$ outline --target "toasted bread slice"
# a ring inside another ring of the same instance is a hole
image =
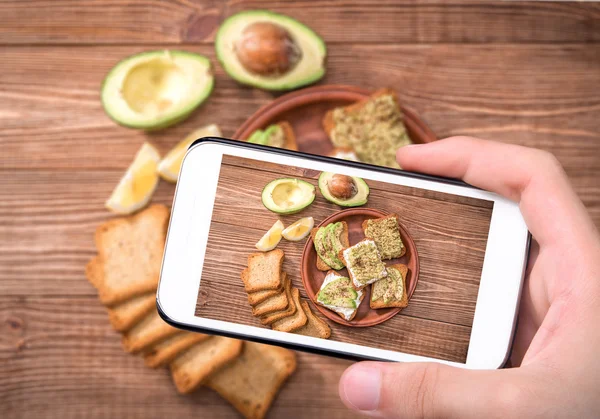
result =
[[[402,257],[406,252],[406,248],[401,237],[399,225],[399,216],[396,214],[391,214],[385,217],[373,219],[367,219],[362,223],[362,227],[365,237],[374,240],[377,246],[383,260],[387,260]]]
[[[286,121],[282,121],[277,123],[281,128],[283,130],[285,139],[285,143],[283,148],[296,151],[298,150],[298,146],[296,140],[295,134],[292,127],[290,123]]]
[[[340,242],[344,248],[348,247],[350,246],[349,239],[349,234],[348,225],[346,221],[341,221],[343,228],[340,234]],[[316,266],[318,270],[323,271],[327,271],[332,269],[317,253],[317,257]],[[311,237],[315,246],[315,253],[316,251],[315,236],[319,228],[323,228],[327,226],[323,226],[318,228],[313,228],[311,231]]]
[[[264,301],[252,308],[252,314],[255,316],[260,316],[272,313],[278,311],[285,310],[288,306],[290,302],[289,302],[284,289],[278,294]],[[281,272],[282,280],[282,284],[290,281],[285,272]]]
[[[177,390],[181,393],[190,393],[198,387],[213,373],[217,371],[238,357],[242,351],[243,341],[219,336],[214,336],[193,346],[175,358],[170,364],[171,374]]]
[[[291,280],[287,282],[285,289],[286,295],[289,302],[288,306],[286,309],[267,314],[259,318],[262,325],[268,325],[280,319],[293,315],[296,311],[296,307],[293,301],[293,295],[291,283]]]
[[[138,323],[124,334],[122,340],[123,346],[127,352],[136,353],[146,350],[156,343],[172,336],[180,331],[172,327],[165,322],[155,309],[148,314]]]
[[[242,271],[241,278],[244,284],[245,289],[247,293],[266,290],[276,290],[282,286],[281,278],[281,274],[284,255],[283,251],[279,249],[275,249],[268,252],[264,252],[251,254],[248,258],[248,268]]]
[[[216,372],[208,378],[206,385],[217,392],[230,403],[247,419],[261,419],[265,417],[279,390],[288,378],[296,370],[296,355],[291,351],[283,348],[250,342],[245,342],[243,350],[240,356],[232,362]]]
[[[153,205],[148,208],[132,216],[122,217],[104,223],[96,229],[95,240],[99,255],[97,261],[90,268],[89,277],[98,290],[100,300],[107,305],[117,304],[138,295],[156,290],[161,266],[167,227],[170,211],[165,205]]]
[[[181,353],[194,345],[211,337],[210,335],[180,331],[180,332],[162,341],[155,344],[144,353],[144,361],[147,366],[151,368],[157,368],[168,364]]]
[[[280,293],[285,291],[283,285],[281,288],[274,290],[269,290],[259,291],[248,293],[248,301],[251,306],[255,306],[270,298],[279,294]]]
[[[86,277],[91,284],[96,288],[97,288],[100,283],[101,276],[102,272],[102,262],[100,261],[98,256],[94,256],[87,264],[85,270]]]
[[[299,329],[293,332],[294,333],[302,335],[316,337],[326,339],[331,336],[331,329],[327,323],[315,315],[306,301],[302,299],[301,303],[301,307],[305,314],[308,320],[306,324]]]
[[[392,96],[395,102],[399,103],[398,99],[397,94],[394,89],[388,88],[382,88],[375,91],[370,97],[354,103],[342,108],[348,112],[354,112],[359,111],[370,101],[375,98],[388,95]],[[331,137],[332,132],[335,127],[335,120],[333,114],[337,108],[328,110],[323,118],[322,123],[325,132]],[[348,145],[349,146],[338,146],[338,148],[352,149],[352,147]]]
[[[385,264],[381,261],[381,256],[374,241],[370,239],[364,239],[353,246],[346,248],[339,252],[339,257],[343,262],[346,267],[351,280],[356,290],[361,290],[367,286],[387,276],[387,272],[385,268]],[[372,268],[373,272],[368,272],[356,273],[359,268],[357,263],[353,263],[345,256],[350,252],[361,246],[370,246],[369,250],[370,256],[379,259],[379,263]]]
[[[300,298],[300,294],[298,289],[294,288],[292,291],[292,302],[296,307],[296,312],[292,315],[281,319],[276,321],[271,324],[272,329],[275,330],[285,332],[292,332],[299,329],[307,323],[308,319],[301,307]]]
[[[123,332],[129,330],[143,318],[152,310],[156,308],[156,297],[155,292],[148,293],[138,296],[112,307],[108,307],[109,319],[110,323],[116,331]]]
[[[349,321],[353,320],[356,315],[361,304],[366,294],[366,292],[362,290],[356,290],[357,295],[356,298],[356,307],[353,309],[346,308],[333,305],[328,305],[318,299],[319,294],[321,290],[325,287],[330,280],[332,281],[341,278],[349,279],[344,276],[333,270],[330,270],[327,274],[321,287],[319,291],[315,297],[315,304],[318,304],[334,312],[340,316],[343,320]],[[351,286],[354,287],[354,285],[350,278]],[[349,309],[352,312],[348,312]]]
[[[387,167],[400,168],[395,158],[397,149],[411,143],[410,139],[403,121],[404,119],[396,93],[390,89],[379,89],[368,98],[346,107],[333,109],[327,112],[323,120],[323,126],[335,147],[352,148],[360,161]],[[336,131],[338,117],[344,125],[359,117],[363,125],[356,125],[352,128],[353,136],[345,135],[345,131]],[[379,111],[381,106],[387,106],[387,110]]]
[[[383,297],[379,297],[378,299],[370,301],[370,307],[373,309],[396,307],[403,308],[408,305],[408,292],[406,284],[406,279],[408,272],[408,267],[403,264],[395,264],[387,267],[388,273],[388,277],[394,274],[389,272],[393,270],[397,271],[400,276],[402,285],[402,298],[398,299],[393,299],[385,303]],[[372,286],[371,295],[373,296],[376,290],[375,287],[384,287],[389,286],[389,282],[386,277],[385,279],[375,282]]]

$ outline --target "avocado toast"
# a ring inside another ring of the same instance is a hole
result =
[[[363,231],[367,238],[374,240],[383,260],[387,260],[402,257],[406,252],[406,248],[401,238],[399,226],[399,218],[397,214],[391,214],[383,218],[365,220],[362,225]]]
[[[375,282],[372,286],[370,303],[370,307],[374,309],[394,307],[405,308],[408,304],[408,292],[406,284],[406,279],[408,271],[408,267],[403,264],[395,264],[387,267],[387,277]]]
[[[283,121],[272,125],[263,130],[257,130],[252,133],[246,142],[293,150],[298,151],[298,148],[294,132],[291,125],[287,121]]]
[[[339,257],[347,268],[350,277],[355,288],[359,290],[387,276],[386,266],[381,259],[381,255],[374,241],[370,239],[364,239],[353,246],[345,248],[339,252]]]
[[[338,270],[345,266],[339,257],[339,252],[344,248],[349,247],[348,226],[345,221],[335,223],[331,223],[322,227],[313,229],[311,233],[317,255],[317,260],[316,265],[318,270],[325,271],[332,269]]]
[[[316,303],[325,307],[335,312],[345,320],[350,321],[354,318],[365,295],[363,291],[355,289],[351,280],[332,270],[327,273],[319,291],[316,295]]]

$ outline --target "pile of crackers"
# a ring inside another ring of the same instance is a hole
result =
[[[273,330],[293,333],[327,339],[331,334],[331,330],[328,324],[315,315],[306,301],[301,299],[299,290],[291,285],[291,279],[282,269],[284,257],[284,252],[278,248],[267,252],[251,254],[248,258],[248,267],[242,271],[241,278],[248,296],[248,301],[252,308],[252,314],[260,320],[261,324],[270,326]]]
[[[170,212],[165,205],[154,205],[134,215],[111,220],[98,227],[94,238],[98,253],[86,266],[86,276],[98,291],[100,301],[107,307],[110,321],[114,329],[122,334],[123,347],[127,352],[143,356],[146,365],[151,368],[169,366],[176,389],[182,393],[189,393],[202,386],[212,388],[228,401],[246,418],[263,418],[283,384],[296,368],[295,353],[286,349],[217,336],[212,336],[184,331],[171,327],[161,319],[156,308],[156,293]]]

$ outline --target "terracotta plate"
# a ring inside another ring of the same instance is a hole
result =
[[[370,285],[365,288],[366,294],[353,321],[347,321],[343,319],[336,313],[315,303],[316,297],[326,275],[326,272],[320,271],[316,268],[317,255],[312,238],[309,237],[304,247],[301,264],[301,277],[307,294],[319,311],[329,319],[340,324],[355,327],[365,327],[379,324],[389,319],[399,312],[401,308],[371,309],[369,304],[371,289]],[[389,214],[375,209],[365,208],[354,208],[336,212],[320,223],[318,228],[333,222],[346,221],[349,229],[349,241],[352,246],[365,238],[362,229],[362,223],[367,219],[380,218]],[[413,240],[406,229],[400,223],[400,231],[403,242],[407,249],[406,254],[401,258],[385,261],[387,266],[402,263],[408,266],[409,270],[406,280],[409,300],[416,287],[419,274],[419,261],[417,251]],[[347,276],[347,272],[345,268],[337,272]]]
[[[232,138],[246,140],[255,130],[264,128],[271,124],[286,120],[292,125],[300,151],[322,155],[327,155],[334,149],[322,126],[322,120],[326,112],[335,107],[346,106],[366,98],[370,95],[370,91],[352,86],[338,85],[324,85],[299,90],[282,96],[262,107],[240,126]],[[401,106],[405,116],[405,123],[410,137],[414,143],[425,143],[435,141],[437,137],[418,116],[408,108]]]

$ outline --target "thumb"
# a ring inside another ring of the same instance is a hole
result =
[[[516,378],[516,370],[500,370],[490,371],[461,369],[434,363],[392,363],[362,362],[347,368],[340,381],[339,390],[340,396],[347,407],[371,417],[394,418],[466,418],[501,417],[507,408],[514,407],[521,390],[512,378]]]

